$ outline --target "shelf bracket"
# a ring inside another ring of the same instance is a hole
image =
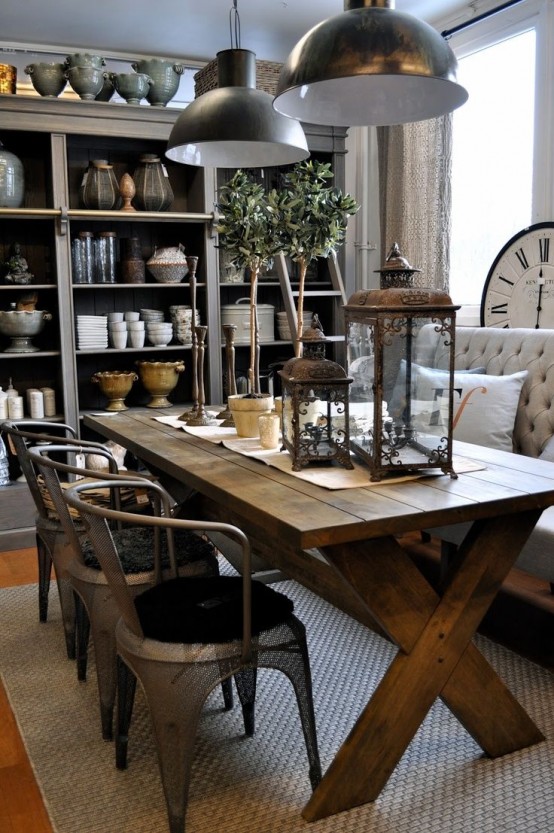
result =
[[[68,226],[69,220],[67,207],[60,207],[59,222],[59,234],[62,236],[66,236],[68,232]]]

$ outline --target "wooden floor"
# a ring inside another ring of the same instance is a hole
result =
[[[0,833],[52,833],[51,826],[4,689],[0,682],[0,776]],[[0,587],[6,587],[37,582],[37,563],[36,550],[28,549],[9,552],[0,552]]]

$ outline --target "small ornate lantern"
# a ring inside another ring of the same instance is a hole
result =
[[[460,307],[455,307],[447,293],[438,290],[394,287],[384,289],[359,291],[353,294],[344,308],[345,313],[348,371],[353,378],[350,396],[351,441],[351,449],[369,465],[371,480],[377,481],[390,472],[402,473],[429,468],[438,468],[455,478],[452,463],[453,388],[454,374],[455,311]],[[440,371],[428,366],[440,355]]]
[[[326,340],[316,315],[310,327],[305,329],[301,341],[303,345],[303,356],[290,359],[279,372],[282,380],[283,401],[281,423],[283,447],[292,456],[292,471],[299,471],[309,463],[329,463],[336,462],[346,468],[353,468],[350,452],[349,433],[349,387],[352,381],[341,366],[325,357]]]
[[[398,243],[394,243],[389,252],[381,269],[375,271],[380,274],[380,285],[382,289],[393,287],[407,287],[413,285],[413,276],[422,270],[412,267],[406,258],[402,256]]]

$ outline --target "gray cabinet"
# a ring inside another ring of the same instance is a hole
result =
[[[190,304],[190,289],[186,279],[180,284],[160,284],[146,273],[146,283],[74,284],[71,265],[71,242],[81,232],[115,231],[117,240],[138,236],[145,261],[157,247],[184,245],[187,254],[199,256],[197,276],[197,303],[202,323],[209,327],[205,363],[207,403],[223,402],[224,349],[221,325],[221,306],[249,294],[246,282],[227,284],[219,267],[214,222],[217,182],[227,173],[171,163],[163,155],[178,109],[0,94],[0,141],[23,161],[25,173],[25,200],[22,209],[0,209],[0,263],[7,258],[12,242],[19,242],[35,279],[29,286],[13,286],[0,279],[0,309],[9,309],[25,292],[37,292],[37,307],[53,315],[33,341],[38,350],[32,353],[5,353],[9,340],[0,334],[0,387],[7,388],[10,377],[22,395],[29,388],[53,387],[56,393],[57,418],[78,427],[81,414],[90,410],[102,410],[107,401],[91,378],[96,371],[135,369],[136,360],[185,361],[185,370],[170,397],[174,403],[187,403],[191,396],[190,347],[173,341],[165,347],[81,349],[76,334],[76,316],[149,308],[162,309],[168,321],[170,304]],[[93,211],[84,209],[79,193],[84,172],[92,159],[105,159],[113,165],[118,181],[125,172],[133,174],[142,153],[157,153],[166,165],[175,199],[168,212]],[[344,187],[345,129],[307,126],[310,150],[319,157],[332,162],[337,186]],[[277,272],[260,286],[260,303],[272,304],[276,311],[287,309]],[[262,348],[261,362],[265,368],[292,355],[292,343],[279,339],[276,326],[276,339]],[[324,310],[329,277],[324,263],[314,281],[314,305],[331,332],[335,331]],[[131,406],[145,404],[150,397],[138,381],[125,401]],[[238,368],[246,354],[246,346],[238,349]],[[279,171],[267,170],[262,175],[275,179]],[[0,548],[6,548],[0,524]],[[26,518],[14,526],[28,527]]]
[[[164,161],[175,197],[169,212],[92,211],[83,208],[79,192],[85,170],[92,159],[107,159],[113,166],[118,181],[125,172],[133,173],[142,153],[157,153],[162,159],[168,136],[179,111],[170,109],[16,96],[0,96],[0,136],[5,146],[21,158],[26,175],[25,202],[21,210],[0,209],[0,260],[6,259],[11,243],[18,241],[36,279],[27,287],[0,284],[0,308],[7,309],[27,290],[38,293],[38,307],[53,314],[36,340],[37,353],[4,353],[8,340],[0,336],[0,385],[7,387],[9,377],[22,393],[29,387],[52,386],[56,391],[59,418],[77,426],[82,411],[102,408],[106,401],[91,380],[94,371],[134,369],[136,360],[184,360],[186,367],[190,362],[190,347],[174,341],[164,348],[154,347],[96,350],[80,349],[74,328],[77,315],[101,315],[107,312],[154,308],[163,310],[167,319],[172,304],[191,304],[187,280],[179,284],[159,284],[147,271],[145,283],[73,284],[71,265],[71,242],[81,231],[89,231],[96,237],[104,231],[115,231],[117,244],[130,237],[138,237],[145,261],[158,247],[184,245],[187,254],[199,256],[197,302],[202,321],[216,334],[219,324],[216,288],[217,258],[213,235],[214,172]],[[207,363],[207,389],[210,400],[217,399],[222,385],[217,367],[215,374]],[[190,374],[184,372],[173,395],[174,400],[185,403],[190,397]],[[149,398],[139,382],[128,397],[128,404],[143,404]]]

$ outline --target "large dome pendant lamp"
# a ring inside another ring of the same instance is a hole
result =
[[[293,164],[310,156],[303,128],[298,121],[280,114],[273,107],[273,100],[271,94],[256,89],[256,65],[254,52],[240,48],[240,24],[235,0],[231,12],[231,43],[233,47],[233,13],[235,26],[235,47],[217,54],[218,88],[204,93],[188,105],[174,125],[169,138],[166,156],[175,161],[193,166],[231,168],[252,168]]]
[[[281,70],[274,106],[279,112],[308,123],[342,126],[391,125],[424,120],[443,115],[464,104],[468,96],[466,90],[456,82],[457,61],[448,43],[433,27],[411,15],[394,11],[394,0],[344,0],[344,12],[315,26],[297,43]]]

